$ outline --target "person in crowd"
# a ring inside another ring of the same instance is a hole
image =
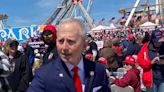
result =
[[[13,71],[7,78],[9,82],[9,84],[12,90],[12,92],[25,92],[27,89],[29,85],[29,83],[32,79],[32,70],[27,58],[27,56],[18,51],[17,48],[19,44],[18,41],[14,40],[13,40],[9,43],[9,47],[10,46],[8,55],[9,59],[12,63],[12,69]]]
[[[139,77],[140,72],[135,66],[135,60],[132,56],[128,55],[130,56],[127,56],[123,62],[124,67],[126,71],[126,73],[123,77],[123,78],[120,79],[116,78],[113,83],[117,85],[117,86],[124,87],[128,86],[129,85],[133,87],[134,91],[135,92],[141,92],[140,83],[140,75]]]
[[[3,45],[3,41],[0,40],[0,50],[2,50]]]
[[[107,68],[108,68],[108,64],[107,66],[108,60],[106,58],[102,57],[100,57],[97,61],[102,64]]]
[[[160,55],[164,55],[163,49],[164,49],[163,45],[162,45],[164,41],[164,34],[159,30],[154,30],[151,35],[150,42],[145,43],[142,47],[139,53],[138,54],[138,60],[137,60],[139,65],[143,68],[143,72],[142,77],[143,83],[146,87],[147,92],[164,92],[164,59],[160,57],[162,56]]]
[[[108,81],[106,72],[104,66],[96,62],[93,62],[88,59],[85,58],[82,54],[86,46],[86,33],[84,25],[80,20],[72,18],[68,18],[70,19],[66,19],[62,20],[59,26],[57,33],[57,41],[56,39],[57,48],[59,56],[56,60],[52,59],[56,62],[51,62],[48,64],[39,68],[35,74],[35,76],[30,86],[27,91],[28,92],[110,92],[110,90],[108,86]]]
[[[150,36],[148,32],[144,32],[144,37],[142,41],[142,44],[144,44],[150,41]]]
[[[123,56],[123,60],[126,56],[131,55],[138,54],[139,50],[140,52],[141,47],[142,46],[137,43],[136,44],[136,40],[134,36],[132,35],[134,34],[129,34],[128,38],[129,42],[129,44],[126,52]]]
[[[56,26],[54,26],[50,24],[49,24],[45,26],[43,30],[43,34],[42,32],[41,37],[45,44],[49,46],[48,47],[45,52],[43,56],[43,64],[41,65],[44,65],[48,63],[53,59],[56,59],[58,56],[56,45],[56,31],[57,31],[55,27]]]
[[[118,66],[118,64],[116,60],[117,58],[117,53],[115,49],[113,48],[112,47],[112,41],[110,40],[105,40],[103,46],[103,47],[99,52],[99,57],[102,57],[107,59],[107,67],[109,71],[113,72],[117,70]]]
[[[7,54],[6,56],[5,54],[1,49],[0,52],[0,72],[1,70],[0,77],[0,86],[1,84],[0,88],[0,92],[12,92],[8,82],[6,78],[8,76],[13,72],[11,68],[12,66],[12,62],[10,62],[8,56],[7,58]]]
[[[93,59],[93,55],[91,54],[86,54],[85,57],[86,58],[92,61]]]
[[[123,50],[123,52],[126,52],[127,50],[127,48],[129,44],[128,40],[124,37],[122,37],[121,40],[120,44]]]
[[[93,61],[96,61],[98,58],[98,49],[97,45],[94,41],[93,37],[89,34],[87,35],[87,39],[86,39],[88,43],[88,45],[87,45],[85,54],[92,54],[93,56]]]
[[[10,38],[6,40],[3,46],[3,50],[2,50],[7,56],[9,53],[9,48],[10,48],[9,44],[12,40]]]
[[[111,74],[111,73],[108,69],[108,60],[106,58],[102,57],[100,57],[97,61],[101,64],[105,66],[106,68],[107,77],[110,78]],[[111,83],[111,80],[110,81]]]
[[[33,66],[32,65],[32,70],[34,76],[36,70],[41,67],[41,54],[40,53],[36,53]]]
[[[24,51],[23,51],[26,56],[27,54],[28,60],[31,66],[33,66],[34,61],[35,57],[34,50],[28,43],[28,41],[24,41],[23,43],[22,41],[22,46]]]
[[[111,47],[114,48],[116,51],[117,55],[116,59],[118,63],[119,68],[120,67],[123,67],[122,62],[123,57],[122,59],[123,51],[123,49],[121,45],[120,44],[120,39],[116,38],[115,37],[112,41],[113,46]]]

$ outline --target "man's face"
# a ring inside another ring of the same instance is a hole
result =
[[[26,43],[22,43],[22,47],[25,48],[27,47],[27,44]]]
[[[162,44],[162,42],[158,42],[154,40],[153,39],[153,43],[156,48],[160,48]]]
[[[132,66],[130,64],[126,63],[123,64],[126,71],[128,71],[132,69]]]
[[[49,31],[45,31],[43,34],[43,41],[46,43],[44,44],[50,45],[53,41],[53,33]]]
[[[13,56],[15,56],[15,55],[17,51],[18,46],[10,46],[9,50],[9,54]]]
[[[56,39],[57,49],[59,54],[61,58],[64,62],[67,62],[74,65],[75,64],[77,64],[80,59],[81,54],[84,49],[85,43],[84,45],[85,41],[83,37],[83,40],[79,33],[79,31],[80,27],[76,24],[74,23],[70,23],[72,24],[64,23],[66,24],[62,24],[60,29],[57,33],[57,41]]]

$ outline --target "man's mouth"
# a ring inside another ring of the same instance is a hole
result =
[[[70,56],[72,54],[64,53],[61,55],[68,57],[66,56]]]

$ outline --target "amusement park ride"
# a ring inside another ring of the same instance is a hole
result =
[[[79,18],[83,20],[91,28],[95,27],[96,26],[93,22],[93,20],[90,16],[90,13],[93,3],[94,0],[88,0],[88,4],[86,8],[83,5],[83,0],[62,0],[60,4],[50,16],[45,22],[44,24],[47,24],[52,23],[56,25],[58,25],[60,21],[64,18],[71,17]],[[130,21],[134,15],[137,15],[137,13],[140,13],[140,16],[142,16],[146,14],[149,15],[152,7],[155,7],[153,11],[156,11],[156,14],[161,14],[161,16],[164,16],[164,0],[155,0],[156,2],[156,4],[152,5],[148,4],[148,1],[151,1],[149,0],[136,0],[134,6],[129,8],[122,8],[118,11],[125,16],[127,16],[127,19],[125,23],[125,26],[129,26]],[[4,28],[3,21],[4,20],[8,18],[9,17],[5,14],[0,14],[0,29],[2,29]],[[156,19],[156,24],[159,24],[159,19]],[[139,11],[138,12],[138,8],[143,8],[143,10]],[[162,24],[164,24],[164,20],[161,20]],[[131,10],[130,12],[126,12],[129,10]],[[144,4],[139,4],[142,3],[143,3],[144,1]],[[150,19],[148,16],[148,20]]]
[[[92,28],[96,26],[92,23],[93,21],[93,20],[90,16],[89,14],[91,10],[93,4],[93,0],[88,0],[88,3],[87,8],[84,7],[82,3],[84,1],[80,0],[63,0],[61,3],[50,16],[46,21],[44,24],[47,24],[52,23],[56,25],[59,24],[59,23],[63,18],[70,17],[81,18],[83,20],[87,23],[88,23],[89,27]],[[0,14],[0,29],[4,29],[3,20],[7,19],[9,17],[5,14]],[[82,12],[79,12],[79,15],[77,14],[78,9]],[[80,16],[80,17],[79,16],[82,13],[84,17]]]
[[[164,2],[162,4],[162,0],[156,0],[156,4],[152,5],[148,4],[148,2],[149,0],[136,0],[136,1],[133,7],[129,8],[122,8],[118,11],[121,13],[125,16],[129,16],[128,17],[125,23],[125,26],[128,26],[130,22],[130,21],[134,15],[140,14],[141,17],[142,15],[147,14],[148,16],[148,21],[150,21],[150,10],[151,12],[150,8],[154,7],[154,10],[152,10],[156,12],[156,14],[161,14],[162,17],[163,15],[163,13],[162,13],[164,5],[162,8],[162,5]],[[137,11],[137,8],[143,8],[145,9],[141,11]],[[156,24],[159,24],[159,19],[156,19]],[[131,12],[126,12],[127,9],[131,9]],[[145,1],[144,3],[146,4],[140,4],[141,2],[142,1],[142,2]],[[163,20],[161,20],[162,22],[163,24]]]
[[[5,14],[0,14],[0,29],[3,29],[4,28],[3,21],[3,20],[8,18],[9,17]]]
[[[88,3],[87,9],[85,9],[82,3],[82,0],[63,0],[61,4],[62,5],[59,5],[49,18],[47,20],[45,23],[45,24],[52,23],[52,21],[55,25],[59,24],[59,23],[63,18],[68,17],[72,17],[79,18],[83,19],[83,17],[79,16],[81,17],[77,16],[77,10],[78,8],[81,12],[79,13],[83,13],[85,19],[83,20],[87,22],[85,23],[88,23],[90,28],[92,28],[96,26],[91,22],[93,21],[89,14],[90,11],[93,4],[93,0],[89,0]],[[55,24],[54,22],[55,20]]]
[[[93,21],[89,14],[91,10],[91,8],[93,4],[93,0],[88,0],[87,7],[84,7],[83,5],[83,1],[81,0],[62,0],[62,2],[60,4],[50,16],[46,21],[46,22],[42,24],[46,24],[51,23],[57,25],[58,25],[60,21],[64,18],[73,17],[77,18],[83,21],[83,22],[88,25],[86,26],[92,28],[96,26],[92,23]],[[8,38],[15,39],[21,43],[22,41],[30,39],[38,36],[37,34],[40,34],[41,31],[39,31],[44,29],[41,29],[41,26],[45,26],[43,25],[34,26],[18,27],[13,27],[13,28],[7,25],[6,24],[8,16],[5,14],[0,14],[0,41],[6,41]],[[35,41],[30,45],[37,47],[42,47],[41,45],[45,46],[41,43],[40,44],[40,39],[39,41],[35,39]],[[7,27],[9,28],[6,28]]]

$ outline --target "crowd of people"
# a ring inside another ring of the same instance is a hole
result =
[[[42,40],[47,46],[44,52],[40,53],[33,48],[29,45],[29,41],[23,41],[21,44],[17,41],[13,39],[7,39],[1,47],[0,54],[0,70],[2,71],[0,74],[0,92],[111,92],[111,85],[115,84],[116,85],[123,88],[127,86],[131,86],[135,92],[163,92],[164,90],[164,29],[157,28],[149,33],[149,31],[145,32],[140,30],[133,30],[129,29],[125,32],[122,31],[114,33],[112,32],[104,32],[94,35],[86,33],[85,25],[80,20],[72,18],[61,20],[60,25],[56,26],[49,24],[44,27],[43,31],[40,36]],[[120,77],[116,74],[120,68],[124,69],[124,75]],[[99,49],[95,41],[102,40],[103,42],[103,47]],[[143,90],[141,85],[144,85],[145,90]],[[23,49],[17,49],[20,45]],[[110,80],[110,77],[114,77],[114,80]]]

